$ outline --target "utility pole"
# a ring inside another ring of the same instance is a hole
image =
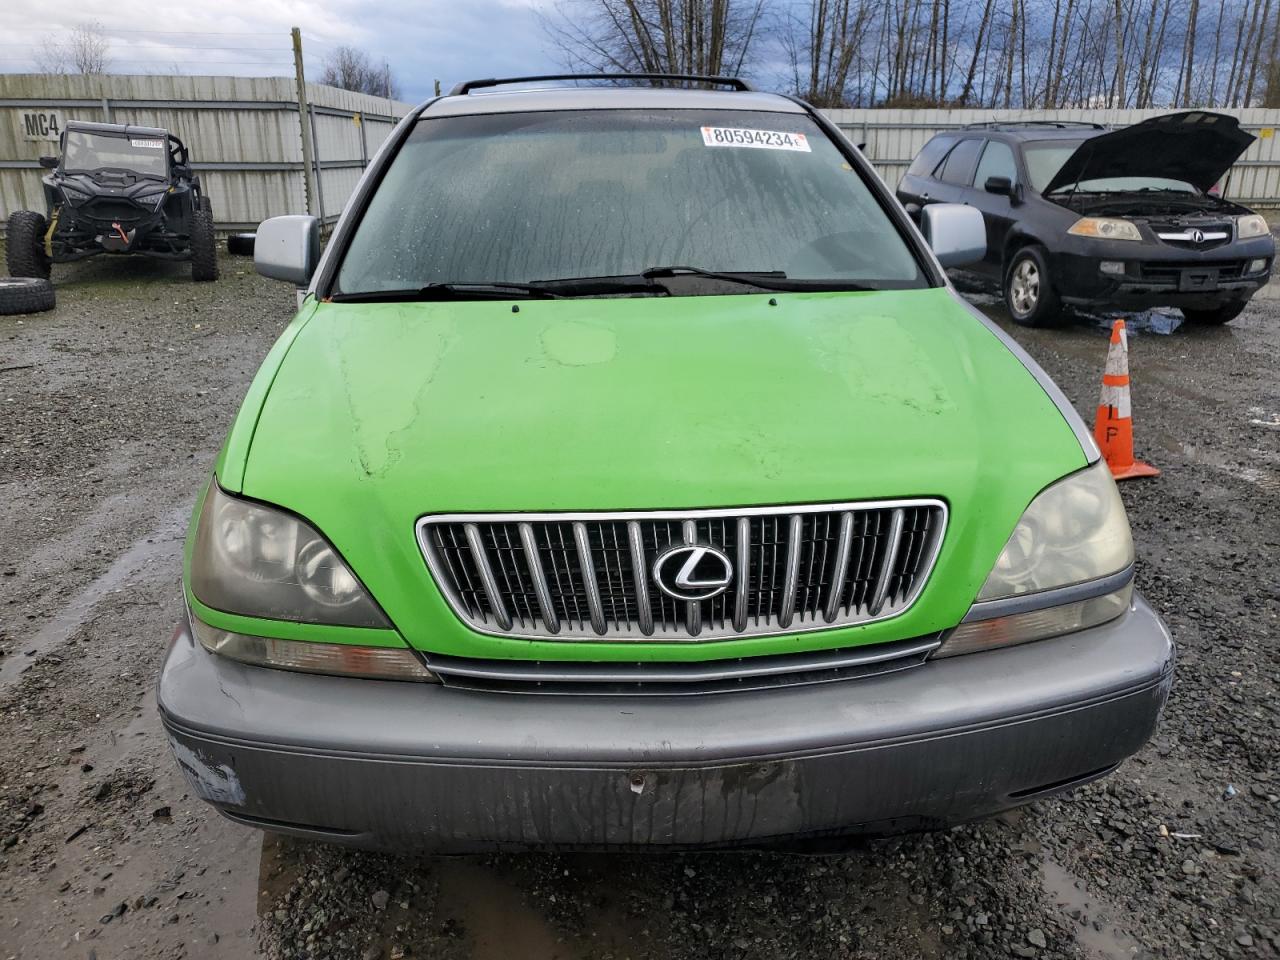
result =
[[[295,68],[300,130],[302,145],[306,211],[314,216],[314,204],[315,186],[313,182],[313,160],[309,121],[310,116],[306,93],[300,29],[294,26],[291,32]]]

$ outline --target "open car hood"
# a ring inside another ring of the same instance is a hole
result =
[[[1148,119],[1136,124],[1088,139],[1071,155],[1043,190],[1044,195],[1079,181],[1126,176],[1158,177],[1189,182],[1204,193],[1217,183],[1256,138],[1240,129],[1236,118],[1224,114],[1201,111],[1188,111]]]

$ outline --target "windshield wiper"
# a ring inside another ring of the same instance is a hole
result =
[[[697,267],[682,265],[669,265],[671,266],[650,267],[641,271],[639,276],[651,280],[661,277],[693,276],[755,286],[761,289],[779,289],[769,281],[786,280],[786,272],[778,271],[746,272],[728,272],[712,271]]]
[[[435,282],[419,288],[411,288],[334,294],[331,299],[336,302],[418,302],[464,300],[531,298],[559,299],[562,295],[542,286],[531,284],[499,281],[495,282]]]
[[[864,291],[877,289],[871,285],[836,278],[826,279],[791,279],[782,271],[712,271],[690,266],[676,265],[675,266],[653,267],[643,270],[639,275],[646,278],[687,276],[705,278],[751,286],[764,290],[796,292],[809,291]]]

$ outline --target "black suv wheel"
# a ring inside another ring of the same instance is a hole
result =
[[[20,210],[11,214],[7,226],[7,263],[9,274],[14,277],[45,279],[50,277],[50,262],[44,251],[44,236],[48,229],[48,223],[43,215],[32,211]]]
[[[1006,306],[1013,320],[1022,326],[1035,327],[1054,326],[1061,322],[1061,304],[1052,284],[1043,248],[1036,246],[1027,246],[1018,250],[1007,264],[1004,276],[1003,292]]]
[[[1233,301],[1224,304],[1214,309],[1206,310],[1183,309],[1183,313],[1186,319],[1193,324],[1212,325],[1222,325],[1229,322],[1241,314],[1247,305],[1247,301]]]

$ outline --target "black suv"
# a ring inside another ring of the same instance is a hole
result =
[[[1269,280],[1276,246],[1263,217],[1210,192],[1255,138],[1239,128],[1236,118],[1197,110],[1159,117],[1111,132],[1096,124],[1049,121],[974,125],[934,136],[916,157],[897,189],[898,198],[916,220],[923,205],[941,202],[970,204],[983,211],[988,235],[987,255],[974,269],[999,278],[1009,312],[1016,322],[1030,326],[1051,325],[1061,316],[1061,304],[1098,308],[1139,309],[1156,306],[1178,306],[1190,321],[1220,324],[1237,317],[1253,294]]]
[[[212,208],[191,170],[186,146],[165,129],[70,120],[60,138],[61,157],[41,157],[41,165],[52,172],[43,181],[47,212],[17,211],[10,216],[7,229],[7,260],[10,274],[15,277],[49,278],[52,263],[73,261],[101,254],[138,254],[153,258],[190,261],[193,281],[216,280],[218,275]]]

